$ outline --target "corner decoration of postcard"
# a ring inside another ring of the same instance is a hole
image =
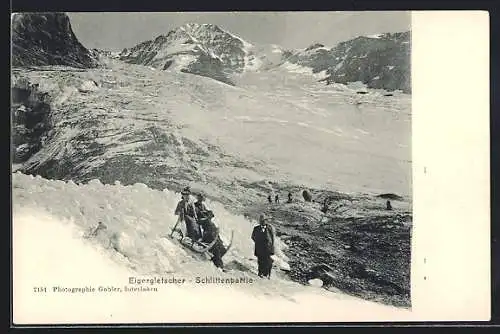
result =
[[[306,322],[465,320],[488,320],[490,316],[489,179],[489,18],[487,12],[421,12],[135,13],[19,13],[12,15],[12,141],[13,321],[15,325],[37,324]]]

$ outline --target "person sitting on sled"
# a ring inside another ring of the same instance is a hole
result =
[[[174,214],[179,216],[180,221],[183,221],[186,225],[187,237],[189,237],[193,242],[201,238],[201,232],[200,227],[197,221],[196,209],[193,202],[190,200],[190,196],[191,192],[189,187],[185,187],[181,193],[182,199],[178,203],[176,208]]]
[[[208,210],[204,202],[205,198],[205,197],[201,192],[197,194],[197,200],[194,204],[196,212],[197,217],[201,217],[200,216],[203,211],[208,211]]]
[[[222,258],[227,251],[227,249],[224,245],[220,237],[218,228],[212,220],[215,216],[211,210],[206,210],[201,212],[199,217],[199,221],[203,229],[203,236],[201,240],[204,244],[210,244],[216,240],[215,244],[208,250],[212,255],[212,261],[216,267],[223,269],[224,265],[222,259]]]

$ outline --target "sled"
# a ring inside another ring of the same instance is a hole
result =
[[[211,243],[206,243],[199,241],[194,241],[188,237],[185,237],[182,231],[178,229],[174,229],[169,236],[169,238],[173,239],[179,242],[183,247],[187,248],[196,253],[209,255],[211,257],[210,249],[214,246],[218,239],[219,238],[215,238]],[[225,247],[227,251],[223,254],[224,256],[231,247],[233,242],[234,230],[231,233],[231,238],[229,244]],[[178,233],[179,237],[174,236]]]
[[[212,241],[212,242],[208,244],[200,241],[194,241],[191,239],[187,237],[182,237],[179,241],[182,245],[186,247],[191,249],[193,251],[200,254],[209,252],[210,249],[214,246],[217,241],[217,238]]]

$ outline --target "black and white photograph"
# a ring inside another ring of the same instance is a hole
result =
[[[180,323],[312,321],[363,321],[409,319],[412,308],[413,161],[412,156],[412,12],[400,11],[324,12],[60,12],[12,13],[11,22],[11,136],[14,317],[20,323]]]

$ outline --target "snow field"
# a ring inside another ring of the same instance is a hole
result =
[[[253,283],[229,284],[197,284],[191,281],[182,285],[170,284],[160,285],[157,292],[85,293],[53,292],[53,288],[58,286],[69,288],[92,286],[96,289],[129,285],[128,277],[175,277],[179,278],[200,277],[251,277],[243,273],[230,276],[217,271],[211,263],[194,258],[190,253],[170,240],[159,238],[161,234],[167,233],[174,222],[172,212],[178,196],[170,191],[154,191],[141,184],[129,186],[100,184],[96,179],[82,186],[72,182],[56,181],[15,173],[13,177],[14,318],[16,322],[40,323],[174,322],[313,321],[402,319],[409,316],[408,311],[379,305],[312,287],[306,287],[282,279],[258,280],[253,276]],[[208,206],[214,210],[218,224],[224,232],[232,228],[235,232],[232,252],[225,256],[243,259],[251,254],[253,245],[249,241],[249,233],[253,224],[224,210],[220,204],[207,202]],[[108,226],[93,238],[85,238],[90,228],[99,221]],[[46,286],[50,293],[35,295],[32,291],[35,286]]]

